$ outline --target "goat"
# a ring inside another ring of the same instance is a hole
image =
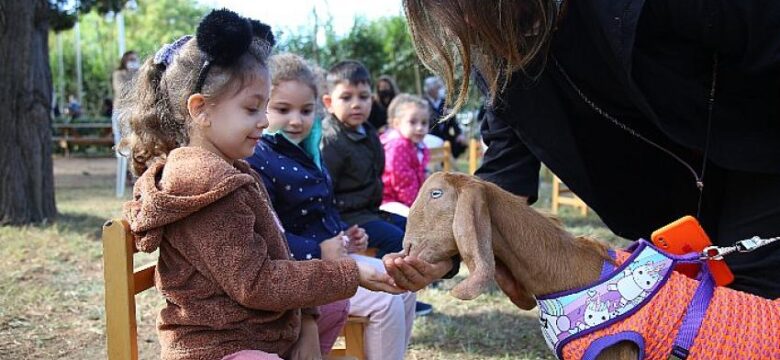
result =
[[[404,252],[431,263],[442,261],[459,253],[471,274],[453,288],[450,293],[457,298],[465,300],[474,299],[488,289],[493,280],[497,264],[508,271],[520,295],[513,302],[519,307],[529,311],[536,306],[535,297],[583,287],[598,280],[605,261],[614,262],[609,255],[607,246],[585,237],[576,237],[565,231],[559,222],[532,209],[524,199],[507,192],[495,185],[467,175],[448,173],[435,173],[424,183],[416,200],[411,207],[404,242]],[[641,350],[631,342],[619,342],[607,348],[599,354],[598,359],[637,359]],[[780,306],[776,306],[767,335],[780,336],[780,324],[772,322],[780,322]],[[733,290],[717,287],[716,296],[720,293]],[[771,301],[745,294],[752,297],[750,301]],[[653,359],[657,355],[648,354]]]

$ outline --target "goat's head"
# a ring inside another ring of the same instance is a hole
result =
[[[495,269],[495,262],[491,243],[492,228],[488,204],[486,197],[485,184],[469,176],[449,173],[436,173],[425,182],[410,210],[404,242],[404,249],[407,254],[416,256],[425,261],[433,263],[447,259],[459,253],[470,272],[469,277],[451,290],[454,297],[466,300],[475,298],[487,289],[493,280]]]

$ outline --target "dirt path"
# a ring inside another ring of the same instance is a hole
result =
[[[113,186],[117,163],[116,158],[110,157],[97,158],[59,157],[55,157],[53,171],[54,171],[55,185],[58,188],[78,188],[98,186]]]

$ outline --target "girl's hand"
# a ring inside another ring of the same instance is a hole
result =
[[[453,265],[452,261],[448,259],[432,264],[425,261],[414,256],[407,256],[402,253],[392,253],[384,256],[383,261],[388,274],[393,278],[398,287],[411,291],[417,291],[427,286],[436,280],[440,279],[449,272]]]
[[[321,255],[321,260],[336,260],[348,256],[346,247],[344,243],[344,234],[345,233],[341,232],[335,236],[320,243]]]
[[[295,360],[299,360],[322,359],[317,323],[311,315],[302,315],[301,324],[301,331],[297,342],[293,346],[290,353],[290,359]]]
[[[352,225],[346,232],[346,236],[348,237],[349,241],[347,248],[348,253],[356,253],[361,252],[367,249],[368,245],[368,236],[365,230],[357,225]]]
[[[359,270],[359,285],[369,290],[376,291],[382,291],[393,294],[399,294],[406,291],[396,286],[392,278],[387,274],[379,271],[371,265],[357,263]]]

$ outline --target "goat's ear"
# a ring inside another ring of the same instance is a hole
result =
[[[452,290],[452,294],[457,298],[465,300],[474,299],[488,289],[494,278],[495,264],[492,248],[492,242],[491,238],[492,228],[484,184],[471,183],[465,185],[460,189],[456,206],[453,224],[453,232],[458,250],[470,273],[467,279],[455,286]]]

